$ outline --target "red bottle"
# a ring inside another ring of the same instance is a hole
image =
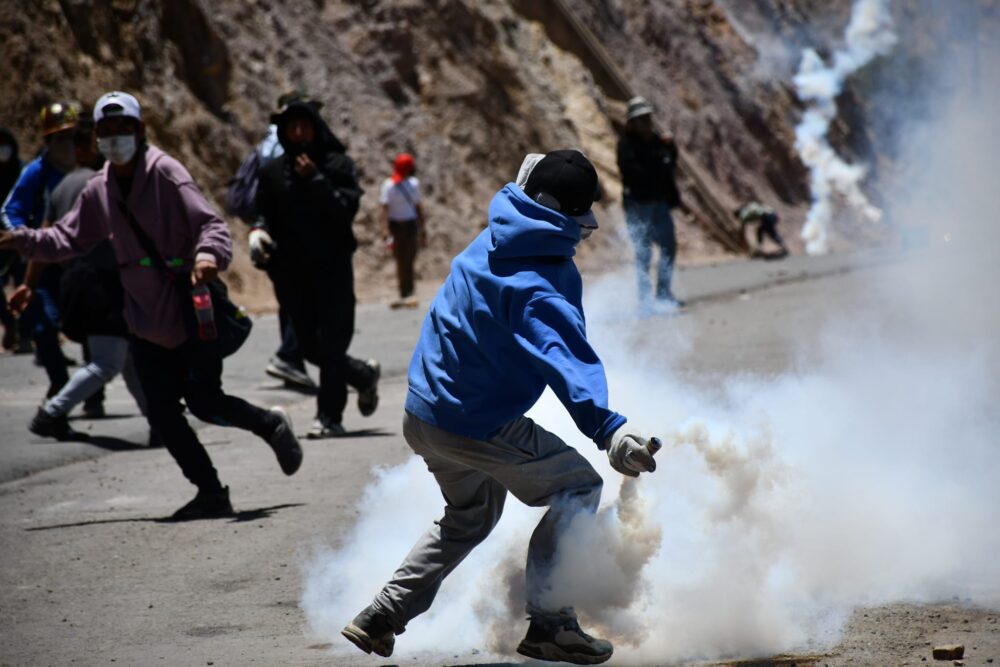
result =
[[[217,339],[218,335],[214,319],[214,313],[210,291],[204,284],[193,287],[192,296],[198,327],[198,334],[200,339],[208,341]]]

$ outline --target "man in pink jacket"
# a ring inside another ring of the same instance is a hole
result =
[[[72,210],[48,229],[23,229],[0,233],[0,248],[12,248],[29,258],[55,262],[84,254],[109,236],[119,265],[125,296],[124,314],[131,334],[131,349],[147,402],[150,428],[162,434],[167,448],[189,480],[199,488],[195,498],[172,515],[176,521],[232,515],[228,487],[223,487],[205,449],[183,415],[182,398],[193,414],[206,422],[249,430],[269,442],[285,474],[292,475],[301,464],[302,452],[287,415],[279,408],[265,410],[222,392],[222,359],[190,333],[182,309],[190,306],[190,297],[185,299],[181,281],[210,282],[233,258],[229,229],[210,206],[182,164],[146,141],[140,106],[134,97],[120,91],[105,94],[93,108],[99,149],[109,162],[87,183]],[[169,277],[155,267],[129,223],[130,215],[152,241],[171,273]]]

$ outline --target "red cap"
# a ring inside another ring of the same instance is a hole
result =
[[[392,181],[397,184],[401,182],[407,177],[412,174],[415,168],[415,161],[413,156],[408,153],[401,153],[394,159],[393,168]]]

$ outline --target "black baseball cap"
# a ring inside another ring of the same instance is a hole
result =
[[[593,203],[601,198],[596,169],[580,151],[569,149],[549,152],[533,166],[524,186],[524,191],[531,198],[572,217],[580,217],[589,213]],[[539,196],[543,194],[548,196],[540,201]],[[554,199],[555,207],[547,203]]]

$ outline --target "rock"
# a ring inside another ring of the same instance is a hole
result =
[[[965,645],[955,644],[945,645],[935,646],[932,651],[932,655],[935,660],[959,660],[964,657]]]

